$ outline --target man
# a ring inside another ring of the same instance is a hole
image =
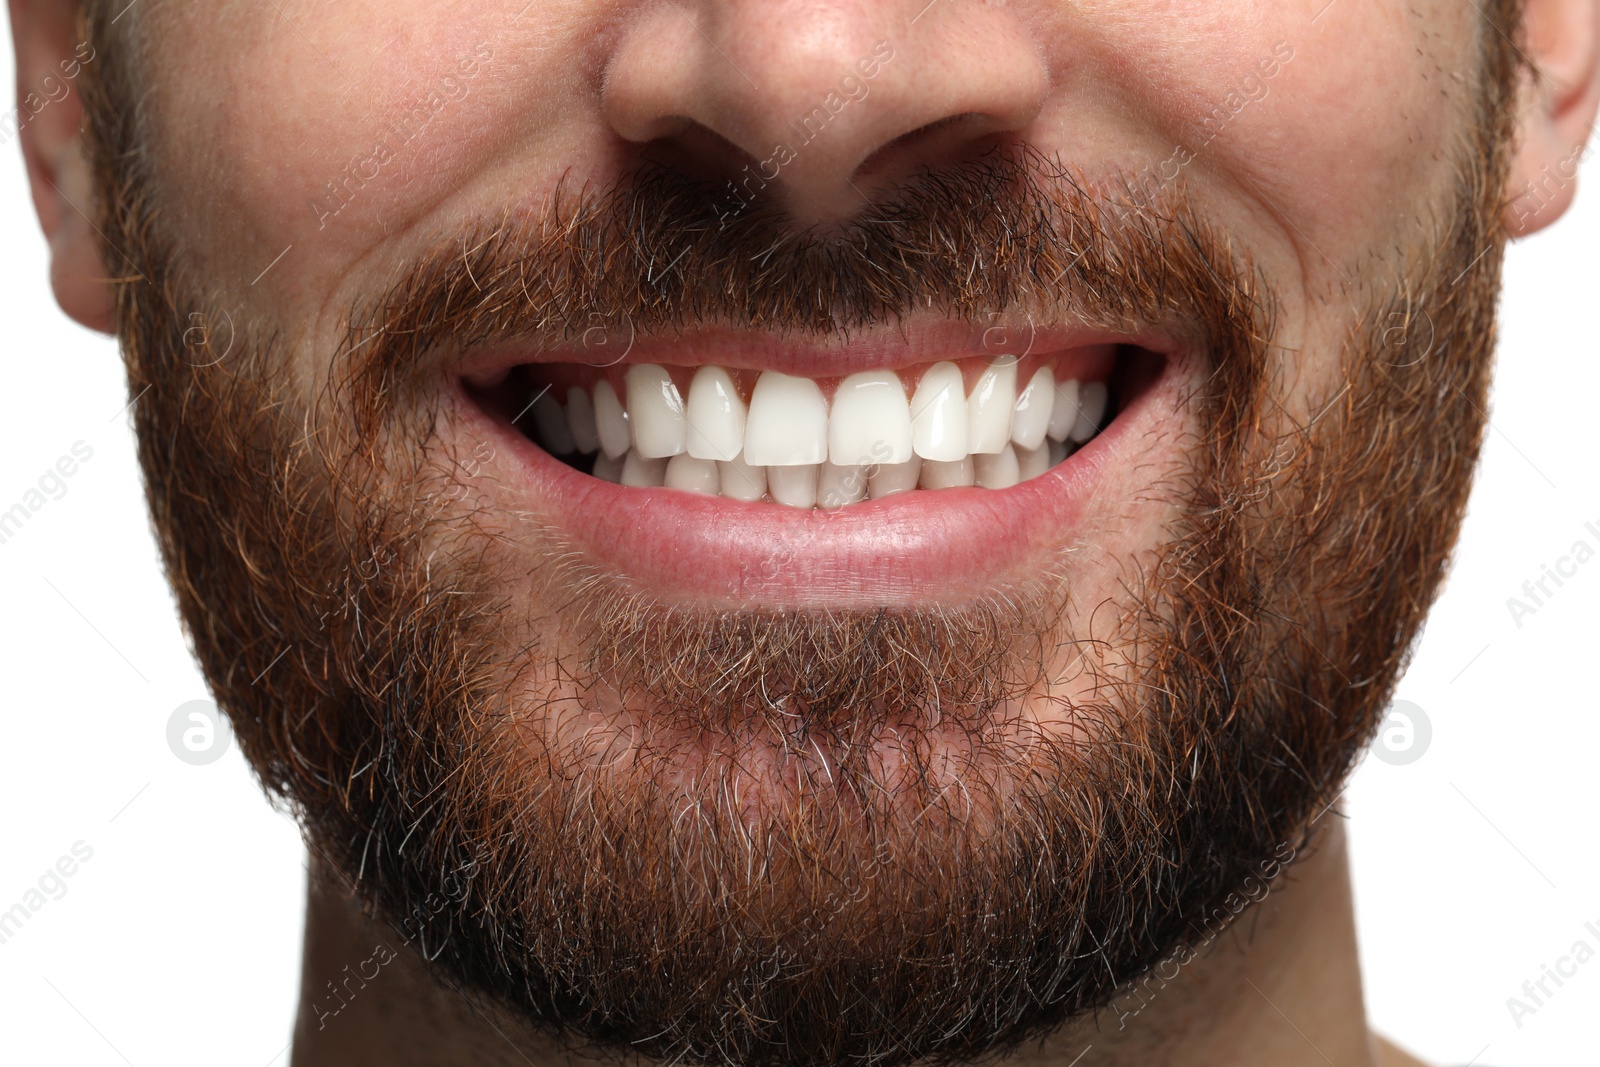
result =
[[[865,2],[230,4],[13,0],[25,153],[62,308],[122,342],[153,518],[197,657],[264,784],[299,813],[314,860],[295,1064],[673,1062],[771,1064],[955,1062],[1233,1064],[1411,1064],[1365,1025],[1337,797],[1375,726],[1446,567],[1481,438],[1501,249],[1564,211],[1600,95],[1600,5],[1589,0],[1223,5]],[[80,90],[59,98],[32,88],[65,76]]]

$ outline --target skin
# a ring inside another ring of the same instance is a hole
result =
[[[1174,143],[1203,144],[1184,171],[1210,216],[1250,247],[1282,296],[1278,343],[1298,353],[1290,412],[1310,412],[1329,389],[1349,307],[1343,287],[1445,193],[1444,159],[1461,116],[1451,77],[1472,67],[1474,12],[1445,0],[1402,6],[1369,0],[1235,5],[1125,4],[802,2],[636,5],[482,0],[201,5],[144,0],[137,12],[149,34],[150,108],[162,198],[199,273],[288,331],[296,380],[307,393],[323,380],[351,298],[375,291],[422,236],[507,203],[537,203],[565,173],[604,183],[624,172],[645,140],[660,142],[679,164],[726,160],[730,144],[762,160],[788,116],[804,112],[833,88],[837,70],[890,39],[897,50],[862,101],[844,108],[827,136],[785,168],[777,193],[797,217],[826,228],[896,181],[1005,130],[1090,172],[1165,159]],[[1075,1026],[1016,1058],[1046,1064],[1098,1063],[1247,1064],[1401,1064],[1418,1062],[1370,1036],[1364,1020],[1342,830],[1326,829],[1295,873],[1122,1031]],[[419,957],[403,948],[381,996],[356,997],[334,1028],[315,1027],[314,992],[372,944],[373,929],[351,908],[331,871],[313,879],[297,1063],[520,1062],[506,1041],[540,1063],[564,1054],[502,1018],[503,1040],[425,980]],[[1600,4],[1583,0],[1531,0],[1526,50],[1544,77],[1525,94],[1504,219],[1508,235],[1521,237],[1555,221],[1571,202],[1570,162],[1586,138],[1600,100]],[[111,302],[77,130],[83,112],[72,94],[42,110],[21,136],[37,209],[52,248],[52,282],[62,309],[85,326],[111,332]],[[322,188],[458,56],[486,42],[494,55],[452,107],[447,136],[422,136],[335,215],[309,206]],[[75,5],[67,0],[11,0],[22,98],[73,53]],[[1282,41],[1294,51],[1258,98],[1208,140],[1203,117]],[[1165,516],[1158,507],[1131,515],[1109,504],[1098,518],[1111,556],[1152,544]],[[1108,475],[1108,499],[1142,499],[1164,457]],[[1114,575],[1087,576],[1111,596]]]
[[[1167,984],[1155,989],[1121,1029],[1117,1013],[1108,1013],[1099,1030],[1076,1024],[1019,1052],[1009,1061],[1019,1067],[1160,1062],[1178,1067],[1231,1064],[1334,1064],[1410,1067],[1421,1062],[1365,1028],[1343,823],[1330,814],[1292,880],[1266,897]],[[305,997],[295,1037],[296,1063],[358,1067],[405,1063],[548,1064],[586,1065],[599,1062],[520,1029],[514,1019],[468,1007],[458,995],[430,981],[419,955],[404,942],[403,931],[364,920],[337,876],[320,863],[313,868],[302,976]],[[365,975],[379,974],[370,987],[349,977],[363,962]],[[377,968],[378,945],[396,950],[395,958]],[[342,996],[329,993],[329,981],[344,989]]]

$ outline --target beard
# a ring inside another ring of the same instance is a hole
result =
[[[1177,185],[1090,182],[1035,152],[1003,154],[918,179],[834,234],[801,234],[775,210],[755,210],[730,231],[714,226],[715,191],[659,168],[554,198],[543,213],[488,221],[407,264],[391,286],[351,310],[349,333],[316,388],[290,376],[285,323],[195,334],[188,308],[225,321],[163,221],[119,101],[132,98],[112,37],[85,91],[103,231],[145,281],[118,289],[117,312],[153,520],[197,659],[263,784],[293,807],[313,850],[348,878],[372,912],[409,931],[440,977],[566,1039],[669,1061],[766,1064],[953,1062],[1007,1049],[1108,1004],[1119,989],[1204,936],[1204,922],[1266,862],[1301,843],[1369,738],[1445,571],[1481,440],[1501,242],[1498,225],[1515,67],[1491,33],[1479,110],[1449,198],[1384,290],[1362,294],[1336,376],[1310,419],[1281,395],[1271,289]],[[656,334],[713,323],[823,340],[932,308],[969,321],[1022,314],[1115,327],[1177,323],[1206,361],[1187,401],[1195,423],[1165,540],[1124,563],[1123,595],[1089,626],[1059,570],[958,603],[841,610],[687,606],[657,599],[533,522],[509,535],[479,508],[441,429],[440,352],[517,338],[554,345],[598,321]]]

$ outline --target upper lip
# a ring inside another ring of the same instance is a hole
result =
[[[860,371],[914,366],[944,360],[1047,353],[1108,344],[1132,344],[1170,357],[1177,354],[1180,346],[1172,336],[1152,330],[1116,332],[1079,325],[1048,324],[1012,319],[972,323],[942,319],[886,327],[826,344],[804,338],[722,327],[699,328],[672,336],[633,334],[625,323],[598,325],[558,343],[504,341],[469,350],[457,361],[456,376],[472,381],[490,380],[515,366],[542,363],[584,364],[600,367],[623,363],[654,363],[687,366],[706,364],[816,378],[842,377]]]

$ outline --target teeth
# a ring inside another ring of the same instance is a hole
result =
[[[908,462],[893,464],[883,464],[876,467],[869,480],[869,494],[872,499],[877,499],[917,488],[922,460],[914,455]]]
[[[825,508],[839,507],[866,499],[868,492],[868,475],[860,465],[841,466],[830,462],[822,465],[820,469],[817,494],[820,505]]]
[[[594,453],[600,448],[594,405],[587,390],[579,387],[571,387],[567,394],[567,411],[572,438],[578,451],[586,455]]]
[[[751,502],[769,499],[793,508],[835,508],[912,490],[975,487],[998,490],[1041,476],[1098,433],[1110,401],[1105,382],[1056,381],[1051,367],[1039,367],[1018,392],[1017,359],[1003,356],[982,370],[968,395],[960,366],[948,360],[926,368],[909,403],[901,376],[888,369],[854,374],[840,381],[830,404],[816,380],[769,371],[759,374],[747,405],[731,372],[718,366],[702,366],[693,373],[686,404],[667,369],[654,363],[629,366],[625,375],[627,407],[604,377],[589,390],[575,386],[566,390],[564,405],[548,389],[531,403],[533,435],[550,454],[592,456],[593,477],[636,488],[663,487]]]
[[[974,485],[975,477],[975,465],[971,456],[965,456],[958,460],[952,461],[926,461],[921,465],[920,484],[924,489],[940,489],[969,487]]]
[[[1069,379],[1055,384],[1055,395],[1046,435],[1053,440],[1062,441],[1067,439],[1078,418],[1079,382]]]
[[[820,464],[827,456],[828,411],[826,402],[816,381],[767,371],[762,373],[752,393],[744,445],[745,459],[751,464],[772,467]],[[769,471],[769,485],[773,484],[773,476]]]
[[[668,487],[710,495],[719,495],[720,481],[717,463],[713,460],[696,458],[685,453],[674,456],[667,462],[663,484]]]
[[[1046,473],[1052,465],[1049,447],[1042,445],[1037,448],[1030,449],[1017,446],[1016,453],[1019,467],[1018,481],[1026,481]]]
[[[750,465],[740,456],[731,461],[719,462],[721,496],[744,501],[759,501],[767,494],[767,479],[766,468]]]
[[[687,452],[690,456],[704,460],[731,461],[741,453],[746,433],[747,409],[729,373],[722,368],[708,365],[700,367],[691,382],[686,417],[688,428]]]
[[[913,425],[913,446],[916,454],[926,460],[943,461],[958,461],[968,454],[968,416],[961,371],[955,363],[941,362],[929,368],[920,381],[910,407]]]
[[[1077,417],[1069,436],[1072,441],[1080,443],[1087,441],[1098,431],[1100,421],[1106,410],[1108,398],[1108,387],[1102,382],[1091,382],[1081,386]]]
[[[594,405],[597,430],[603,452],[608,458],[619,459],[633,446],[628,415],[609,381],[601,380],[595,388]]]
[[[601,452],[596,458],[592,473],[594,477],[613,483],[621,483],[625,460],[620,456],[614,457]]]
[[[576,451],[573,438],[569,430],[567,415],[548,387],[545,387],[534,402],[532,408],[537,436],[542,446],[553,455],[565,455]]]
[[[1012,434],[1012,416],[1016,403],[1016,358],[1004,355],[982,372],[968,399],[968,451],[973,454],[997,454],[1008,445]]]
[[[1017,484],[1020,480],[1019,461],[1012,446],[1008,443],[1000,452],[993,454],[980,454],[974,456],[974,476],[976,484],[982,487],[992,489],[1005,489]]]
[[[770,466],[767,471],[768,489],[775,502],[797,508],[813,508],[817,503],[819,464],[791,465]]]
[[[681,396],[664,367],[652,364],[636,364],[628,369],[626,375],[628,412],[633,431],[635,450],[646,458],[664,458],[683,453],[687,446],[687,428]]]
[[[888,370],[850,375],[841,382],[835,395],[829,420],[829,458],[833,464],[902,463],[912,459],[913,427],[904,387],[898,375]]]
[[[624,460],[621,476],[621,484],[631,487],[640,488],[661,487],[664,483],[667,459],[661,458],[648,458],[641,456],[637,450],[630,450]]]
[[[1054,398],[1054,379],[1050,368],[1039,368],[1017,399],[1012,418],[1012,440],[1019,449],[1037,450],[1042,444],[1048,431]]]

